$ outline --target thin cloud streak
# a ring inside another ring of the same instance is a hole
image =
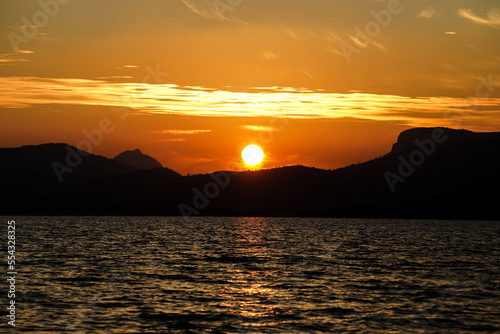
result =
[[[233,6],[224,2],[213,1],[207,0],[182,0],[183,3],[192,11],[198,15],[211,20],[225,21],[237,23],[244,23],[233,15],[226,15],[234,10]]]
[[[3,65],[8,65],[17,63],[28,62],[29,60],[24,58],[20,58],[21,55],[25,55],[34,53],[30,50],[24,50],[19,49],[14,51],[16,52],[0,54],[0,66]]]
[[[487,13],[487,17],[481,17],[476,15],[469,9],[462,9],[462,8],[458,10],[458,15],[472,22],[477,24],[490,26],[496,28],[500,28],[500,10],[495,8],[496,9],[490,9]]]
[[[187,138],[168,138],[166,139],[160,139],[152,140],[155,142],[182,142],[187,141]]]
[[[210,133],[213,131],[211,130],[183,130],[175,129],[172,129],[168,130],[164,130],[156,131],[152,131],[152,133],[157,133],[171,135],[192,135],[204,133]]]
[[[244,128],[244,129],[257,132],[271,132],[276,131],[276,129],[272,127],[268,126],[260,126],[250,125],[246,125],[242,127]]]

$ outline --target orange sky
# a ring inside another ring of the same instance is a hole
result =
[[[228,1],[182,0],[108,0],[39,1],[27,0],[21,2],[5,1],[0,4],[0,97],[0,143],[3,148],[50,142],[65,142],[76,146],[105,119],[111,122],[113,129],[91,148],[93,153],[112,157],[125,150],[138,148],[159,160],[162,164],[183,174],[209,172],[239,166],[241,149],[248,144],[259,144],[266,153],[265,167],[300,164],[326,168],[336,168],[370,159],[388,152],[400,131],[417,126],[444,126],[481,131],[500,131],[500,6],[488,0],[433,1],[361,0],[357,1],[255,0]]]

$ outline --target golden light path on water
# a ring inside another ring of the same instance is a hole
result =
[[[9,108],[21,108],[45,104],[86,105],[128,107],[138,114],[173,114],[189,116],[226,117],[280,117],[310,119],[315,118],[353,118],[380,121],[392,121],[412,126],[454,126],[457,118],[466,116],[469,124],[496,128],[500,125],[500,98],[412,97],[393,95],[372,94],[354,91],[349,93],[331,93],[320,90],[301,88],[273,87],[256,87],[246,91],[220,90],[196,86],[181,86],[169,84],[117,83],[100,80],[76,79],[52,79],[33,77],[2,77],[0,81],[0,107]]]
[[[244,325],[252,327],[269,326],[275,326],[280,322],[275,322],[271,321],[272,317],[278,311],[279,305],[271,302],[279,298],[288,299],[288,296],[277,288],[276,284],[269,284],[270,278],[279,275],[279,271],[266,268],[268,270],[243,270],[234,268],[233,271],[233,279],[229,280],[231,284],[220,291],[220,295],[226,300],[220,304],[220,306],[229,308],[234,316],[241,317],[242,320],[256,318],[261,320],[253,323],[245,322]],[[236,229],[238,237],[233,240],[229,247],[232,253],[235,258],[243,258],[248,256],[254,259],[256,263],[267,260],[271,256],[270,251],[265,245],[265,227],[259,219],[251,218],[247,221],[241,220],[236,220]]]

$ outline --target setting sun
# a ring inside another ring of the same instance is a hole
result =
[[[250,145],[246,147],[245,147],[242,152],[242,158],[244,162],[248,165],[253,166],[257,165],[261,163],[264,157],[264,153],[262,149],[259,146],[255,145]]]

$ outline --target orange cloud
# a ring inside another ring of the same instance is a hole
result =
[[[242,128],[253,131],[256,131],[271,132],[276,130],[273,127],[265,126],[264,126],[246,125]]]
[[[448,126],[449,121],[443,115],[454,113],[458,110],[477,109],[484,110],[478,116],[490,124],[500,124],[500,98],[486,97],[471,99],[451,97],[412,97],[384,94],[373,94],[356,91],[349,93],[330,93],[319,90],[285,87],[266,87],[254,88],[252,92],[225,91],[191,86],[185,87],[172,84],[158,84],[116,83],[105,81],[81,79],[48,79],[32,77],[0,77],[0,107],[9,108],[17,108],[47,104],[128,107],[132,114],[158,114],[209,117],[265,117],[307,119],[330,119],[351,118],[378,121],[389,121],[411,126]],[[202,133],[211,130],[174,130],[162,130],[164,134],[183,135]]]
[[[193,135],[203,133],[209,133],[213,131],[211,130],[183,130],[175,129],[172,129],[168,130],[164,130],[156,131],[152,131],[153,133],[157,133],[173,135]]]

